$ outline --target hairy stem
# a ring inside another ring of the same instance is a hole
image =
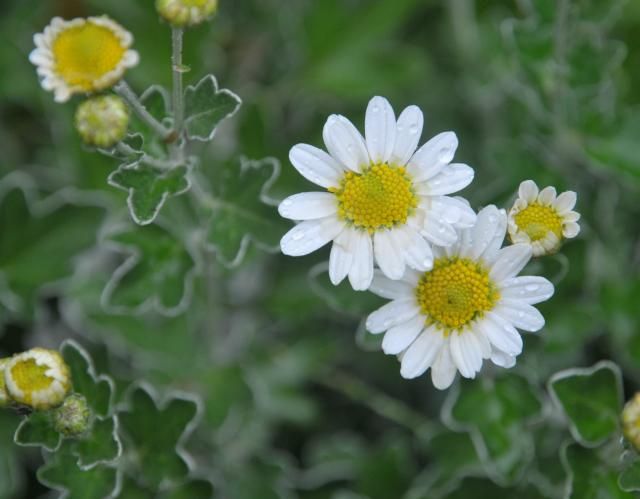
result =
[[[176,161],[169,161],[154,157],[147,154],[145,154],[141,157],[140,162],[144,163],[157,168],[164,169],[170,169],[175,167],[179,165]],[[123,154],[127,155],[131,155],[136,153],[136,151],[128,145],[122,142],[121,142],[116,145],[117,150]]]
[[[183,158],[183,150],[180,142],[184,121],[183,77],[182,76],[184,70],[182,62],[183,36],[183,30],[174,26],[172,29],[172,109],[174,122],[173,125],[174,134],[177,143],[172,146],[172,155],[177,158]]]
[[[114,88],[117,93],[127,102],[136,115],[154,131],[158,135],[164,140],[171,135],[171,131],[163,125],[149,113],[138,97],[124,80],[121,80]]]

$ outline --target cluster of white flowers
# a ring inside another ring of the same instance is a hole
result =
[[[329,264],[329,278],[337,286],[346,276],[354,289],[372,292],[391,301],[367,317],[366,326],[372,334],[384,333],[382,347],[385,353],[399,356],[402,377],[415,378],[430,369],[433,383],[439,389],[449,388],[458,370],[465,378],[474,378],[486,358],[499,367],[512,367],[524,344],[518,330],[539,331],[544,325],[544,318],[533,305],[551,298],[555,288],[547,279],[537,276],[517,276],[532,257],[556,252],[563,239],[575,237],[579,231],[575,192],[566,192],[557,196],[553,186],[539,191],[533,180],[521,183],[519,197],[508,214],[492,205],[476,213],[464,198],[451,196],[473,182],[474,170],[465,164],[451,163],[459,141],[454,132],[442,132],[418,148],[423,125],[423,114],[417,106],[408,106],[397,119],[387,99],[374,96],[366,110],[364,138],[347,117],[331,115],[324,126],[323,139],[328,153],[311,145],[297,144],[290,150],[290,161],[301,175],[326,191],[298,193],[283,200],[278,209],[283,217],[300,222],[280,240],[283,254],[302,257],[332,241]],[[507,230],[514,245],[503,247]]]

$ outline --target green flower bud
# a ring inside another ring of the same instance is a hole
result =
[[[90,98],[80,104],[77,109],[75,117],[76,128],[84,142],[89,145],[102,148],[110,148],[125,137],[129,123],[129,109],[123,100],[115,95],[103,95]]]
[[[0,359],[0,408],[5,407],[11,403],[10,399],[6,389],[4,378],[4,370],[10,359],[8,358]]]
[[[201,23],[211,17],[217,10],[218,0],[156,0],[156,9],[163,18],[172,25],[178,27],[183,27],[192,26]]]
[[[84,396],[78,393],[74,393],[66,398],[61,406],[52,411],[54,428],[60,433],[69,437],[76,437],[82,434],[88,430],[91,414],[86,400]]]
[[[57,351],[40,348],[34,348],[25,352],[12,356],[4,366],[4,380],[6,391],[10,398],[17,403],[39,410],[46,410],[60,405],[64,400],[71,387],[71,381],[69,369],[62,357]]]
[[[634,395],[634,397],[626,403],[622,413],[623,433],[626,439],[638,450],[640,450],[640,391]]]

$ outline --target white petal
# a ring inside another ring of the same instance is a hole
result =
[[[364,166],[369,166],[370,160],[365,143],[360,133],[348,119],[342,116],[336,115],[331,115],[328,119],[323,130],[323,137],[328,151],[336,160],[347,168],[356,172],[360,172]]]
[[[524,244],[516,244],[500,249],[498,255],[490,271],[489,277],[495,282],[498,282],[516,276],[528,262],[531,258],[532,252],[531,246]]]
[[[454,332],[449,335],[449,343],[451,356],[458,369],[463,377],[470,378],[475,377],[475,373],[479,370],[482,362],[482,357],[480,347],[476,339],[472,334]]]
[[[555,207],[559,214],[563,215],[568,212],[574,208],[577,200],[577,194],[572,191],[567,191],[560,194],[557,198],[555,202]]]
[[[537,309],[530,305],[517,300],[512,300],[502,299],[499,304],[493,311],[504,319],[514,325],[518,329],[531,332],[536,332],[543,328],[545,323],[544,317]]]
[[[499,255],[499,251],[503,244],[505,239],[507,224],[507,217],[505,209],[499,209],[498,221],[497,220],[493,238],[482,253],[481,257],[487,265],[491,266],[495,261]]]
[[[491,355],[491,361],[496,365],[500,367],[506,368],[510,368],[514,366],[516,362],[516,358],[495,348]]]
[[[433,269],[433,253],[430,245],[425,240],[421,234],[411,227],[405,226],[396,230],[396,232],[400,231],[404,233],[406,242],[404,249],[403,255],[408,266],[415,270],[422,272]]]
[[[397,280],[403,276],[405,269],[405,261],[402,253],[397,251],[393,243],[394,230],[379,230],[374,235],[374,250],[376,262],[384,274],[391,279]]]
[[[453,158],[458,145],[458,141],[454,132],[443,132],[432,138],[416,151],[407,164],[407,170],[413,178],[415,182],[420,182],[433,177],[439,173],[445,165],[449,164]]]
[[[397,122],[394,148],[389,159],[389,163],[398,166],[404,166],[411,158],[415,151],[421,136],[423,125],[423,113],[418,107],[413,105],[404,109],[400,115]]]
[[[366,111],[365,122],[365,129],[366,143],[371,162],[377,164],[387,162],[391,154],[395,144],[396,124],[395,115],[393,109],[387,99],[377,96],[370,100]]]
[[[480,328],[474,327],[464,333],[467,334],[472,334],[475,336],[479,346],[482,358],[485,359],[490,358],[492,350],[491,344],[486,336]]]
[[[461,256],[467,257],[477,261],[490,244],[493,242],[497,235],[496,233],[499,229],[503,229],[501,235],[503,241],[504,237],[504,230],[506,223],[501,225],[501,218],[507,218],[504,214],[493,205],[489,205],[479,212],[475,224],[471,230],[468,239],[465,239],[464,245],[461,245]]]
[[[382,350],[389,355],[397,355],[406,349],[413,342],[423,329],[425,324],[425,318],[420,314],[415,317],[405,322],[391,328],[385,333],[382,344]]]
[[[577,223],[573,222],[569,222],[563,225],[563,236],[566,238],[572,238],[577,236],[580,231],[580,227]]]
[[[284,235],[280,242],[281,250],[285,255],[294,256],[300,256],[308,254],[320,248],[333,239],[343,230],[345,226],[344,222],[334,217],[329,217],[319,220],[306,221],[297,225]]]
[[[432,327],[424,330],[412,344],[408,348],[402,357],[400,375],[406,379],[411,379],[419,376],[425,372],[433,363],[445,342],[441,332]]]
[[[564,222],[577,222],[581,217],[581,216],[578,212],[572,211],[570,211],[566,213],[562,216]]]
[[[366,324],[367,329],[373,334],[378,334],[383,332],[394,326],[407,321],[418,315],[420,311],[414,298],[410,297],[391,301],[372,313],[367,317]]]
[[[464,188],[470,184],[474,177],[474,170],[467,165],[459,163],[453,163],[443,168],[441,172],[426,182],[428,188],[427,193],[432,196],[439,195],[445,195],[454,193]]]
[[[536,304],[547,300],[553,295],[554,291],[553,284],[544,277],[536,276],[521,276],[502,281],[501,286],[500,293],[503,299],[514,299],[522,301],[529,304]]]
[[[307,144],[297,144],[290,150],[289,157],[290,161],[302,176],[315,184],[326,188],[339,186],[345,170],[328,154],[324,151],[320,149]]]
[[[458,235],[451,225],[436,217],[428,213],[421,232],[430,242],[439,246],[449,246],[456,242]]]
[[[476,220],[476,213],[464,199],[445,196],[435,196],[427,198],[428,202],[425,205],[426,210],[436,214],[437,217],[459,228],[472,227]]]
[[[556,190],[553,186],[548,186],[541,190],[538,196],[538,200],[541,204],[546,205],[553,205],[556,200]]]
[[[538,187],[533,180],[526,180],[520,184],[518,193],[520,198],[524,200],[529,204],[534,202],[537,198],[539,191]]]
[[[449,387],[453,382],[457,370],[450,353],[449,342],[445,341],[435,361],[431,367],[431,376],[434,387],[440,390],[443,390]]]
[[[346,227],[335,239],[332,246],[329,263],[329,274],[332,284],[337,285],[346,277],[352,265],[353,259],[352,243],[353,237],[353,229]]]
[[[490,342],[498,349],[510,355],[515,356],[519,355],[522,351],[523,343],[521,336],[514,327],[499,316],[491,312],[487,312],[483,320],[479,321],[477,325],[484,333]]]
[[[366,290],[371,284],[373,276],[373,256],[372,237],[365,231],[353,231],[352,237],[354,241],[352,246],[353,250],[353,259],[351,268],[348,274],[349,280],[354,290]]]
[[[337,213],[338,207],[337,199],[333,194],[326,192],[308,192],[293,195],[283,200],[278,207],[279,214],[283,217],[294,220],[311,220],[321,218]]]
[[[369,291],[381,297],[389,299],[408,298],[412,296],[415,288],[403,280],[393,280],[383,275],[381,271],[376,269]]]

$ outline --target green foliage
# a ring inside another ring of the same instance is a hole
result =
[[[227,89],[219,89],[216,78],[212,75],[207,75],[194,86],[189,86],[185,91],[185,126],[188,138],[193,140],[206,141],[212,140],[217,127],[223,119],[233,116],[240,106],[241,102],[240,98]]]
[[[572,436],[584,446],[596,446],[602,443],[619,430],[619,423],[622,406],[622,383],[619,367],[613,363],[604,361],[597,364],[591,368],[585,369],[574,368],[557,373],[550,379],[549,386],[550,391],[569,419]]]

